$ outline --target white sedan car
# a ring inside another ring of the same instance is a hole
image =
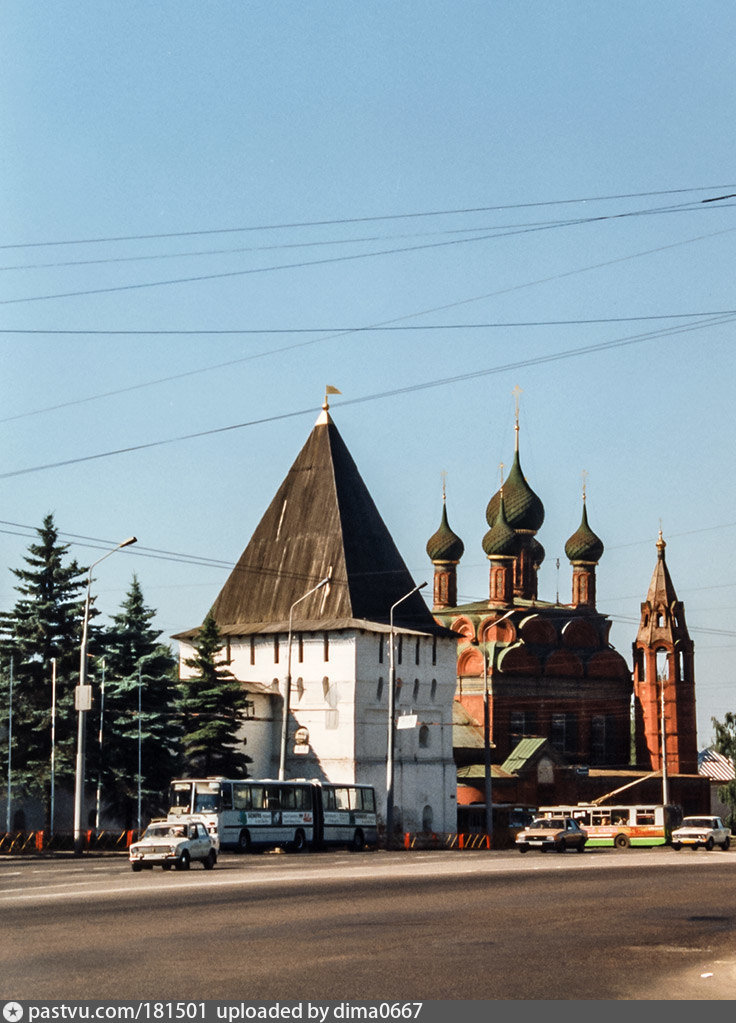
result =
[[[202,821],[176,819],[154,821],[149,825],[141,839],[130,846],[129,855],[132,871],[137,872],[159,865],[166,871],[173,867],[178,870],[188,870],[192,861],[200,861],[207,870],[214,868],[217,858],[216,844]]]
[[[721,818],[712,816],[684,817],[680,826],[672,832],[672,848],[679,851],[684,845],[696,849],[701,846],[710,851],[718,844],[724,851],[730,847],[730,830],[723,825]]]

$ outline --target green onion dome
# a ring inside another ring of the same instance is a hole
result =
[[[520,466],[518,449],[514,457],[514,461],[508,477],[502,488],[508,524],[515,529],[536,532],[541,526],[544,520],[544,508],[540,499],[527,483]],[[487,507],[486,516],[489,526],[493,527],[499,508],[501,491],[499,490],[491,499]]]
[[[546,552],[542,544],[533,536],[528,544],[528,548],[531,554],[531,559],[534,566],[538,568],[543,562],[546,555]]]
[[[584,562],[597,563],[603,554],[604,546],[599,537],[593,532],[588,523],[586,506],[584,502],[581,524],[578,529],[568,540],[565,546],[565,553],[570,562]]]
[[[486,533],[481,546],[488,557],[514,557],[518,555],[521,543],[521,539],[508,522],[505,509],[505,496],[502,490],[500,494],[498,511],[491,529]]]
[[[449,525],[445,503],[443,503],[442,516],[440,526],[427,543],[426,550],[429,557],[433,562],[447,561],[452,562],[459,562],[464,552],[464,543],[453,531]]]

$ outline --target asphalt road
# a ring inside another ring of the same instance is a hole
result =
[[[537,999],[732,999],[736,990],[736,852],[663,850],[553,854],[502,852],[448,852],[222,856],[215,871],[205,872],[196,864],[187,874],[157,870],[133,875],[123,859],[0,861],[0,999],[316,1000]]]

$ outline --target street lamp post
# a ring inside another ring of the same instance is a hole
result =
[[[484,771],[485,827],[489,845],[492,846],[493,836],[492,787],[491,744],[490,709],[490,696],[488,682],[488,662],[487,653],[484,646],[483,652],[484,690],[483,704],[484,716]],[[490,624],[495,626],[512,615],[516,609],[512,609]]]
[[[288,639],[287,646],[287,666],[286,685],[283,702],[282,726],[281,731],[278,777],[280,781],[285,779],[286,758],[288,735],[288,728],[290,708],[291,680],[291,659],[293,624],[293,611],[298,604],[329,583],[331,579],[331,568],[326,577],[291,604],[289,615]]]
[[[90,704],[87,682],[87,652],[91,594],[92,572],[97,565],[118,550],[137,542],[137,537],[131,537],[119,544],[96,561],[89,568],[85,601],[80,656],[79,682],[76,694],[76,708],[78,712],[78,723],[74,811],[74,856],[82,856],[84,840],[82,821],[83,817],[84,793],[85,747],[85,716]]]
[[[390,850],[392,842],[394,801],[394,760],[395,738],[395,681],[394,630],[394,609],[428,584],[426,581],[412,589],[392,605],[390,609],[389,678],[388,706],[387,765],[386,798],[386,847]]]

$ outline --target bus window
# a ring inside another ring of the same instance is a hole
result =
[[[364,812],[375,813],[375,794],[372,788],[366,789],[360,788],[353,791],[356,798],[355,808]]]
[[[232,810],[232,786],[230,782],[220,782],[220,798],[221,802],[220,807],[221,810]]]
[[[265,791],[265,803],[264,808],[272,811],[281,809],[280,792],[279,787],[274,787],[268,786]]]
[[[335,788],[334,790],[335,806],[337,810],[349,810],[350,807],[349,792],[348,788]]]
[[[653,825],[655,822],[654,811],[648,809],[637,809],[636,816],[636,824],[649,824]]]
[[[239,783],[235,782],[233,785],[233,808],[238,811],[246,811],[251,809],[251,798],[250,800],[251,787],[246,783]]]
[[[250,787],[251,803],[251,808],[254,810],[263,810],[265,805],[264,800],[264,788],[260,785],[255,785]]]
[[[190,812],[191,808],[191,802],[192,788],[191,783],[185,783],[183,784],[174,784],[171,789],[170,796],[170,807],[181,812]]]
[[[280,793],[281,801],[281,809],[288,810],[302,811],[311,809],[310,794],[310,790],[305,786],[292,786],[282,788]]]
[[[196,783],[195,789],[194,808],[194,812],[198,813],[210,811],[219,812],[220,806],[219,783]]]

